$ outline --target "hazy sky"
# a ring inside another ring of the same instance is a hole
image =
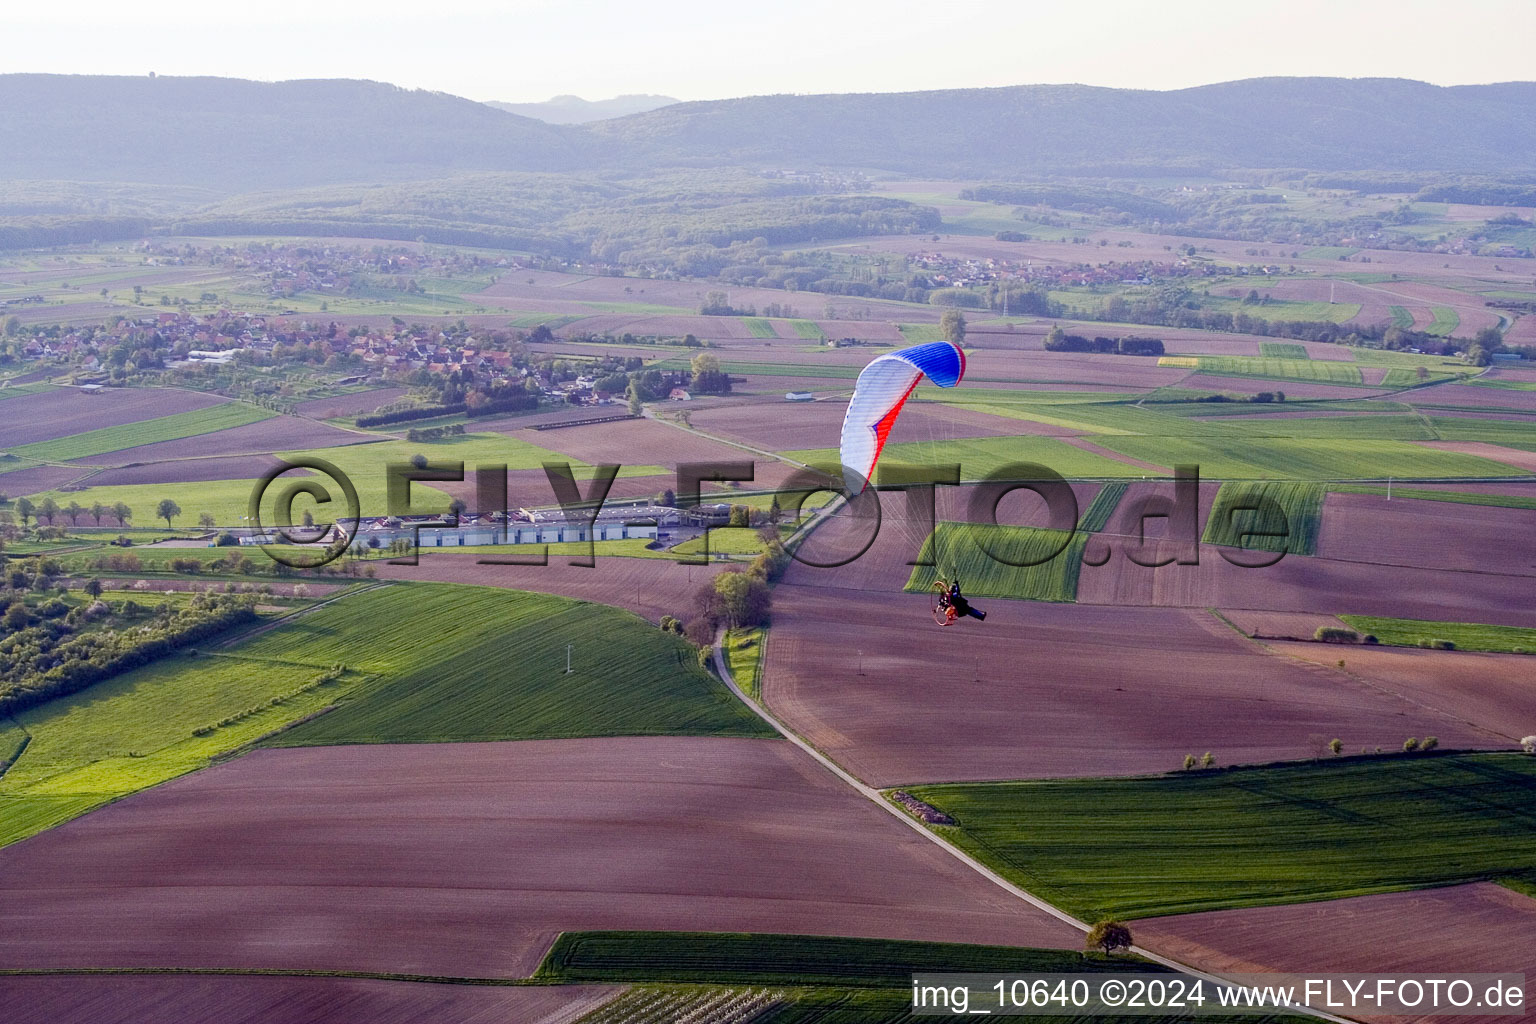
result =
[[[532,101],[567,92],[594,99],[635,91],[701,99],[768,93],[880,91],[1063,82],[1164,89],[1263,75],[1324,75],[1415,78],[1443,85],[1536,79],[1536,0],[1293,0],[1281,5],[1241,0],[1010,0],[990,3],[829,0],[595,2],[591,0],[249,0],[73,0],[67,4],[2,0],[0,71],[231,76],[269,80],[300,78],[367,78],[487,100]]]

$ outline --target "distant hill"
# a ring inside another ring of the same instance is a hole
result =
[[[566,169],[588,163],[586,136],[450,95],[358,80],[307,80],[267,83],[225,78],[81,76],[14,74],[0,77],[0,179],[102,180],[198,186],[229,192],[319,184],[423,178],[460,171]]]
[[[0,79],[0,180],[109,181],[196,187],[228,193],[307,186],[412,180],[486,171],[643,171],[659,167],[839,168],[992,179],[1044,174],[1154,174],[1172,170],[1243,168],[1509,173],[1536,170],[1536,83],[1445,88],[1395,79],[1267,78],[1165,92],[1069,86],[1036,86],[891,94],[776,96],[676,104],[581,126],[552,124],[446,94],[347,79],[268,83],[212,78],[3,75]]]
[[[553,124],[581,124],[645,112],[680,102],[672,97],[649,94],[627,94],[605,100],[589,101],[575,95],[561,95],[540,103],[511,103],[491,101],[486,104],[503,111]]]
[[[995,176],[1029,173],[1107,173],[1224,167],[1498,172],[1536,167],[1536,82],[1447,88],[1399,79],[1264,78],[1165,92],[1074,86],[1030,86],[891,94],[783,95],[684,103],[588,127],[634,160],[860,167],[917,173]]]

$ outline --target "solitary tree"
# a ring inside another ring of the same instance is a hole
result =
[[[113,515],[117,520],[120,526],[128,526],[133,514],[132,509],[123,502],[118,502],[113,505],[111,510]]]
[[[962,345],[964,341],[966,332],[966,322],[962,313],[956,309],[950,309],[943,314],[940,325],[942,336],[945,340],[957,345]]]
[[[173,528],[172,519],[182,514],[182,510],[178,504],[171,499],[163,499],[158,503],[156,517],[166,519],[168,529]]]
[[[89,595],[93,598],[98,597],[102,593],[103,585],[99,579],[92,578],[86,582],[83,589]]]
[[[85,514],[87,510],[76,501],[71,501],[68,506],[64,509],[64,513],[69,519],[72,525],[78,525],[79,517]]]
[[[97,503],[90,507],[89,512],[98,528],[101,524],[101,520],[112,511],[107,506]]]
[[[1106,920],[1096,923],[1087,935],[1085,948],[1092,949],[1099,948],[1108,956],[1118,949],[1129,949],[1133,943],[1131,931],[1124,923],[1112,920]]]
[[[54,499],[50,497],[45,499],[37,506],[37,515],[40,519],[46,517],[50,525],[54,524],[56,518],[60,512],[60,507]]]
[[[216,520],[212,513],[205,511],[199,514],[198,522],[200,527],[205,528],[212,528],[216,526]]]
[[[21,518],[23,526],[29,525],[30,518],[34,515],[36,510],[34,505],[28,498],[22,497],[17,500],[15,504],[16,514]]]
[[[427,457],[423,454],[417,453],[412,456],[410,460],[411,465],[417,469],[425,469],[428,464]]]
[[[772,524],[778,525],[783,515],[783,511],[778,499],[777,493],[771,499],[767,514],[768,521]]]
[[[1215,759],[1212,753],[1208,751],[1201,757],[1201,767],[1206,768],[1214,767],[1215,763]]]
[[[1335,755],[1339,755],[1342,750],[1342,740],[1335,738],[1329,742],[1329,750]]]

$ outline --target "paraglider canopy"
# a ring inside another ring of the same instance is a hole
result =
[[[859,493],[870,479],[890,431],[909,396],[924,376],[939,387],[953,387],[964,377],[965,355],[959,347],[946,340],[914,346],[882,355],[870,362],[859,375],[845,418],[841,434],[840,455],[846,487]]]

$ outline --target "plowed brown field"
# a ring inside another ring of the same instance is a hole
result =
[[[264,750],[144,792],[0,852],[0,968],[99,967],[212,967],[368,971],[511,978],[529,975],[561,930],[637,929],[790,932],[1077,948],[1082,936],[1053,917],[1029,908],[863,799],[789,743],[773,740],[634,738]]]
[[[1139,944],[1207,971],[1236,973],[1283,971],[1302,973],[1390,973],[1440,977],[1457,972],[1536,973],[1536,901],[1491,883],[1476,884],[1285,906],[1199,913],[1143,920],[1133,925]],[[1393,1017],[1371,1016],[1370,1020],[1428,1020],[1491,1024],[1532,1019],[1530,1011],[1513,1016]]]
[[[226,399],[197,392],[165,388],[109,388],[93,394],[72,388],[59,388],[6,400],[4,414],[0,419],[0,450],[85,432],[208,407],[222,403]]]
[[[508,1024],[565,1024],[609,999],[622,989],[611,986],[537,986],[525,987],[441,985],[367,979],[257,976],[100,975],[92,976],[0,976],[0,996],[9,1024],[146,1024],[151,1020],[172,1022],[217,1021],[221,1024],[334,1024],[350,1022],[373,1024]]]

